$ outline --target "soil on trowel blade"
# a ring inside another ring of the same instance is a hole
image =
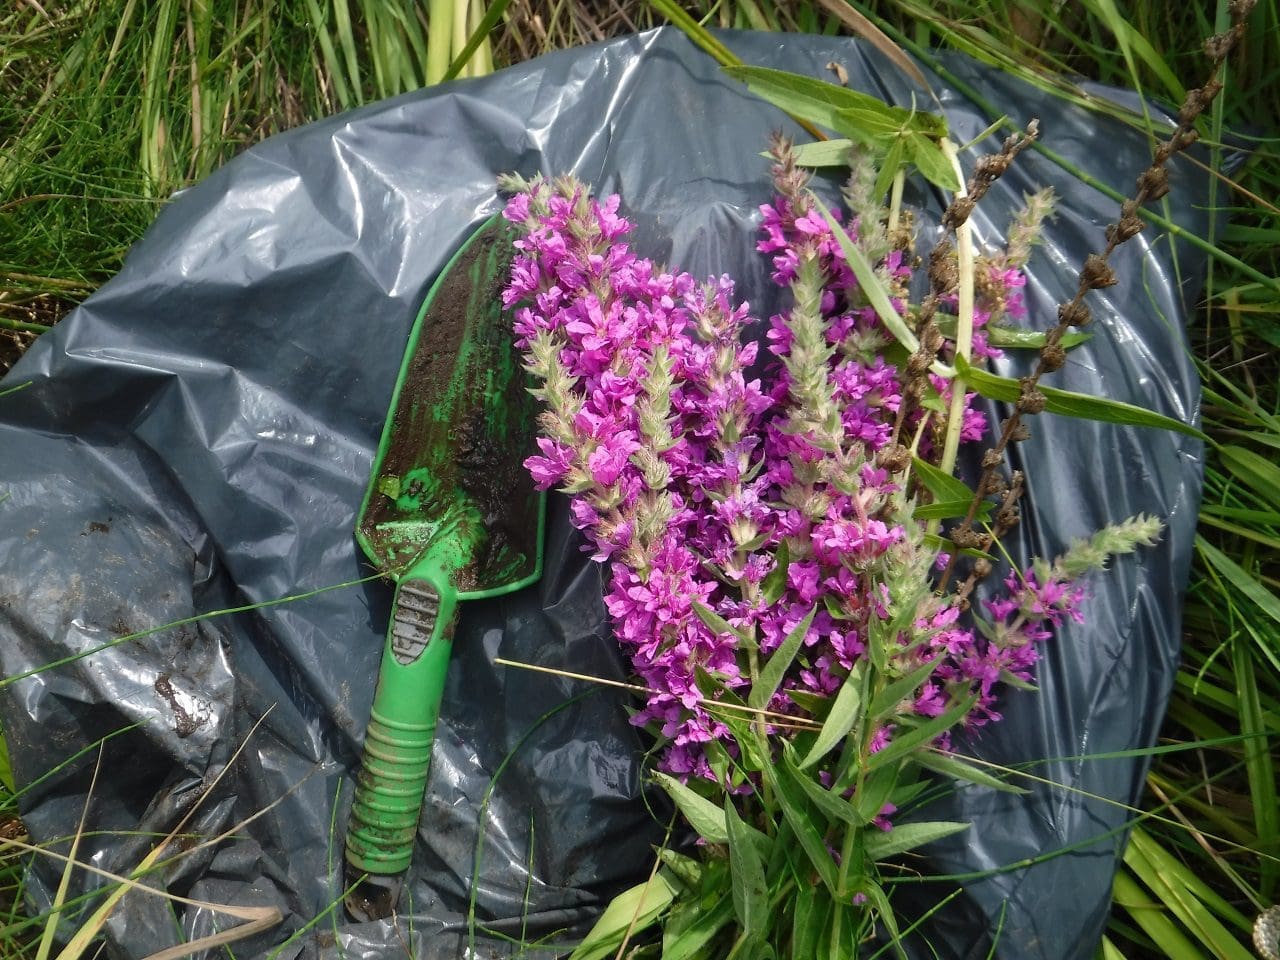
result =
[[[416,468],[429,467],[439,496],[436,502],[424,502],[417,514],[406,515],[391,497],[375,491],[360,522],[365,536],[382,555],[383,566],[394,567],[405,561],[394,538],[379,531],[377,526],[390,520],[435,519],[461,497],[469,498],[482,520],[482,529],[470,531],[479,545],[476,562],[457,576],[454,586],[463,591],[496,587],[530,572],[535,561],[538,495],[522,461],[535,451],[535,404],[526,391],[527,381],[500,298],[514,253],[506,230],[489,232],[473,241],[434,290],[406,371],[392,422],[392,439],[382,461],[378,478],[403,478]],[[485,395],[489,376],[496,376],[501,398],[495,400]],[[426,414],[447,402],[447,415],[442,420]]]

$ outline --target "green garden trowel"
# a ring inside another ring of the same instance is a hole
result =
[[[356,538],[374,565],[397,585],[346,841],[348,912],[361,921],[389,916],[398,898],[400,880],[412,857],[460,601],[506,594],[535,582],[541,575],[544,501],[522,464],[535,447],[535,412],[501,299],[513,251],[503,223],[494,216],[465,243],[433,285],[411,332],[357,524]]]

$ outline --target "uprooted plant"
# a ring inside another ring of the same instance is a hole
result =
[[[609,572],[606,602],[616,634],[649,696],[633,718],[657,737],[656,777],[707,849],[701,858],[664,849],[649,881],[616,899],[574,957],[622,954],[636,930],[661,921],[663,957],[855,956],[881,925],[895,943],[900,931],[881,877],[885,860],[968,827],[963,823],[895,819],[938,774],[1005,790],[1017,789],[951,753],[952,741],[997,720],[1001,687],[1031,685],[1040,647],[1064,621],[1087,615],[1085,575],[1159,537],[1160,521],[1140,514],[1008,573],[999,592],[973,604],[973,585],[996,566],[999,538],[1015,524],[1024,477],[1001,473],[1006,447],[1027,435],[1021,416],[1046,410],[1188,431],[1183,425],[1124,404],[1040,387],[1040,377],[1061,367],[1086,315],[1085,294],[1113,282],[1106,256],[1139,229],[1138,206],[1168,188],[1162,164],[1191,140],[1192,122],[1216,92],[1212,80],[1189,100],[1179,127],[1109,232],[1107,251],[1083,264],[1078,292],[1046,334],[1023,330],[1022,266],[1053,205],[1051,192],[1030,196],[1001,252],[978,254],[966,224],[975,203],[1036,135],[1035,124],[978,162],[966,187],[941,119],[857,101],[849,116],[881,132],[852,145],[844,217],[818,200],[790,142],[778,136],[770,146],[775,201],[764,207],[759,250],[773,257],[773,281],[791,290],[791,308],[770,318],[763,344],[742,336],[752,318],[727,275],[702,283],[633,253],[616,196],[599,201],[577,180],[506,177],[507,217],[522,234],[506,297],[543,410],[539,453],[526,463],[539,485],[569,494],[573,521]],[[958,188],[928,260],[928,293],[912,304],[910,279],[917,263],[899,186],[908,160],[936,183]],[[974,392],[1017,404],[984,456],[976,490],[953,475],[961,444],[979,444],[989,431]],[[1018,382],[981,369],[1005,345],[1039,349],[1036,372]],[[805,84],[787,81],[787,110],[803,116]],[[843,120],[823,92],[811,120]],[[953,587],[952,567],[963,556],[970,574]],[[764,96],[776,77],[757,71]]]

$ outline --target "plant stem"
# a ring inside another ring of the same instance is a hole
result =
[[[958,265],[958,316],[955,342],[957,354],[968,361],[971,355],[974,315],[974,251],[971,225],[967,219],[956,228]],[[957,373],[951,384],[951,399],[942,457],[939,465],[942,470],[949,474],[954,472],[964,415],[965,380]],[[957,196],[966,196],[965,180],[959,163],[956,145],[948,138],[943,138],[941,145],[955,172],[960,185]]]
[[[899,224],[902,199],[906,173],[905,167],[900,167],[896,173],[892,182],[888,215],[887,232],[891,242]]]

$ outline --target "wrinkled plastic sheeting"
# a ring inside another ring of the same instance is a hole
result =
[[[29,386],[0,400],[0,448],[4,449],[0,665],[8,677],[100,648],[3,688],[3,720],[31,834],[42,841],[71,833],[85,804],[97,751],[48,771],[107,734],[80,854],[96,867],[125,873],[145,852],[150,831],[211,838],[265,809],[233,837],[189,851],[151,879],[198,901],[279,906],[284,923],[234,948],[238,957],[264,956],[341,897],[341,841],[392,593],[383,581],[329,588],[370,575],[352,530],[410,325],[434,276],[477,224],[499,207],[493,180],[501,171],[567,173],[622,195],[640,251],[702,275],[731,271],[761,317],[780,301],[754,248],[758,205],[770,198],[762,149],[769,131],[793,124],[731,81],[677,32],[660,31],[543,57],[488,77],[401,97],[269,139],[169,204],[111,282],[32,348],[3,384]],[[1009,764],[1045,758],[1026,797],[958,787],[930,815],[973,822],[972,830],[931,848],[926,873],[987,874],[957,882],[895,886],[895,903],[921,911],[960,885],[962,893],[924,928],[939,957],[983,957],[999,931],[999,957],[1091,957],[1106,915],[1126,810],[1140,795],[1142,759],[1081,759],[1153,744],[1172,681],[1201,474],[1199,444],[1172,434],[1039,416],[1013,459],[1029,478],[1016,555],[1052,554],[1101,525],[1145,510],[1168,520],[1165,540],[1096,582],[1086,626],[1069,625],[1047,647],[1037,694],[1009,693],[1004,721],[969,746],[982,759]],[[464,605],[415,857],[399,923],[347,924],[338,908],[295,938],[280,956],[463,956],[471,915],[479,956],[515,954],[509,940],[581,936],[610,896],[646,876],[665,816],[641,797],[641,736],[627,724],[623,695],[593,685],[493,664],[495,656],[619,680],[626,676],[601,603],[602,580],[554,497],[543,582],[510,597]],[[1053,383],[1144,405],[1188,422],[1197,416],[1198,386],[1180,332],[1188,293],[1174,280],[1202,274],[1202,255],[1179,244],[1177,274],[1167,237],[1152,228],[1115,254],[1122,285],[1091,296],[1098,322]],[[1046,328],[1118,205],[1029,150],[994,187],[974,219],[980,241],[994,245],[1025,192],[1053,183],[1062,199],[1047,242],[1033,258],[1026,295],[1035,326]],[[1146,163],[1148,140],[1118,123],[1074,110],[1002,74],[953,56],[944,63],[1018,123],[1039,116],[1046,147],[1122,192]],[[829,60],[845,65],[852,85],[910,105],[910,83],[861,43],[833,38],[726,33],[725,41],[747,62],[822,75]],[[107,926],[113,955],[131,958],[232,925],[227,916],[131,892]],[[1172,213],[1191,235],[1206,229],[1204,178],[1177,164]],[[991,120],[933,76],[957,142],[974,138]],[[923,245],[933,242],[941,197],[908,189]],[[60,864],[37,860],[29,891],[47,904]],[[1009,873],[1000,866],[1065,852]],[[1027,358],[1008,358],[1002,372],[1024,371]],[[102,882],[81,874],[72,893]]]

